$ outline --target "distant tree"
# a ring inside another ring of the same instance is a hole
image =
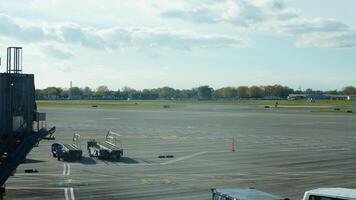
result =
[[[289,94],[294,93],[294,90],[288,87],[279,85],[268,85],[270,86],[265,86],[263,87],[264,91],[264,95],[267,96],[277,96],[282,98],[286,98]]]
[[[139,91],[135,90],[130,90],[128,93],[128,97],[132,99],[140,99],[141,95]]]
[[[122,89],[123,92],[128,92],[136,90],[128,86],[124,86]]]
[[[101,86],[99,86],[96,91],[95,94],[95,96],[100,97],[102,97],[108,95],[109,90],[107,86],[103,85]]]
[[[266,86],[264,86],[264,90],[265,94],[263,95],[268,96],[275,96],[276,91],[275,93],[275,87],[270,85]]]
[[[213,90],[214,89],[206,85],[205,86],[201,86],[197,88],[197,91],[199,99],[202,99],[207,100],[212,98]]]
[[[337,95],[340,93],[336,90],[332,90],[330,91],[326,91],[323,93],[333,95]]]
[[[36,99],[47,99],[47,94],[44,88],[42,91],[41,89],[36,89],[35,92],[36,95]]]
[[[293,92],[295,91],[291,88],[284,86],[279,85],[275,85],[276,89],[276,96],[278,96],[282,98],[285,98],[289,96],[289,94],[295,93]]]
[[[225,87],[214,91],[214,98],[221,99],[219,98],[228,99],[232,99],[238,97],[238,90],[236,88],[232,87]]]
[[[344,87],[341,92],[341,93],[345,95],[356,95],[356,88],[352,86],[346,86],[348,87]]]
[[[117,91],[112,91],[112,94],[115,99],[121,99],[121,93],[120,89],[115,90]]]
[[[49,87],[42,90],[38,90],[37,92],[37,96],[38,94],[40,98],[47,99],[55,99],[59,98],[61,90],[60,88],[53,87]]]
[[[170,99],[174,98],[175,94],[175,89],[174,89],[170,87],[164,87],[162,88],[158,88],[158,94],[159,98],[166,99]]]
[[[120,99],[127,100],[129,97],[128,92],[126,91],[121,91],[120,94]]]
[[[64,98],[68,98],[69,95],[69,91],[67,89],[63,89],[60,94],[61,97]]]
[[[50,87],[43,89],[36,89],[36,99],[49,99],[64,98],[74,99],[82,98],[91,99],[92,97],[110,99],[126,99],[130,98],[135,99],[148,99],[152,100],[160,98],[163,99],[212,99],[210,98],[219,99],[232,99],[240,97],[241,98],[261,98],[265,96],[277,96],[282,98],[286,98],[290,94],[294,93],[299,94],[335,94],[356,95],[356,88],[352,86],[346,87],[339,91],[335,90],[331,91],[324,91],[308,89],[304,91],[294,90],[286,86],[278,85],[255,86],[249,87],[245,86],[241,86],[237,88],[233,87],[224,87],[216,90],[206,85],[196,88],[179,90],[169,87],[165,87],[159,88],[138,90],[128,87],[123,87],[122,90],[110,91],[107,86],[101,86],[94,92],[88,87],[81,89],[74,87],[69,89],[65,89],[54,87]]]
[[[250,97],[255,98],[262,98],[264,95],[264,91],[262,87],[255,86],[251,86],[249,89],[249,93]]]
[[[91,98],[89,97],[93,96],[93,92],[91,88],[87,87],[85,87],[82,91],[83,96],[86,98]]]
[[[297,94],[303,94],[303,91],[299,90],[296,90],[292,93]]]
[[[176,89],[175,90],[174,95],[174,99],[183,99],[183,95],[182,90]]]
[[[35,90],[36,99],[41,99],[43,95],[42,94],[43,92],[42,91],[44,90],[38,89]]]
[[[185,89],[181,90],[181,97],[184,99],[194,99],[198,97],[197,90],[195,89]]]
[[[314,91],[310,88],[309,88],[305,90],[305,94],[314,94]]]
[[[82,90],[81,92],[80,88],[76,87],[73,87],[68,90],[68,95],[69,99],[81,99],[82,97]]]
[[[158,98],[158,94],[153,92],[151,91],[153,90],[145,89],[141,91],[140,92],[140,99],[147,100],[153,100]]]
[[[60,95],[61,89],[59,88],[53,87],[49,87],[45,89],[46,92],[49,97],[51,96],[54,97],[58,97]]]
[[[241,86],[237,88],[237,92],[240,98],[248,98],[249,96],[249,88],[246,86]]]

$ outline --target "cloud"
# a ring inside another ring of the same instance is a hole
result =
[[[192,48],[224,48],[228,47],[235,48],[241,48],[249,46],[248,42],[239,38],[222,35],[201,35],[189,32],[175,31],[169,29],[159,28],[153,29],[141,28],[125,29],[117,28],[112,29],[101,32],[102,37],[105,38],[105,41],[112,46],[116,47],[125,46],[149,48],[162,47],[185,50],[189,50]]]
[[[21,23],[5,15],[0,15],[0,36],[12,38],[21,41],[31,43],[53,43],[71,45],[77,45],[93,49],[110,49],[133,48],[167,48],[184,50],[188,50],[194,48],[242,48],[248,46],[248,42],[236,37],[221,35],[198,34],[198,33],[161,28],[128,28],[114,27],[106,29],[99,29],[91,27],[86,27],[71,23],[41,24],[31,24]],[[56,57],[70,57],[70,55],[50,46],[43,49],[44,51]]]
[[[21,42],[34,43],[45,45],[49,44],[53,46],[74,45],[92,49],[102,49],[100,50],[135,48],[141,50],[166,48],[178,50],[189,50],[197,48],[242,48],[250,46],[249,40],[242,39],[235,34],[229,35],[214,30],[214,34],[200,32],[198,24],[204,24],[214,27],[220,25],[234,27],[238,33],[242,30],[253,32],[278,34],[292,36],[295,40],[296,47],[314,47],[313,41],[317,39],[318,33],[324,38],[330,38],[336,43],[332,45],[318,45],[327,48],[338,48],[338,46],[353,46],[352,39],[348,39],[354,34],[349,26],[335,19],[319,18],[304,18],[298,10],[291,8],[282,0],[187,0],[170,3],[162,1],[154,7],[154,12],[159,11],[159,16],[166,19],[177,19],[193,23],[199,32],[181,30],[169,28],[153,28],[147,27],[131,28],[116,26],[105,28],[97,28],[73,23],[47,22],[34,23],[23,19],[13,18],[0,13],[0,37],[15,39]],[[153,2],[142,1],[144,8],[152,6]],[[54,54],[53,49],[45,52]]]
[[[181,10],[175,9],[166,11],[162,13],[161,12],[161,16],[168,18],[177,18],[182,19],[187,21],[191,21],[195,23],[217,23],[219,19],[219,15],[214,12],[212,12],[205,8],[195,8],[197,9],[185,10]]]
[[[27,42],[32,41],[43,41],[45,35],[44,31],[41,27],[35,26],[25,25],[21,25],[17,23],[12,19],[8,16],[0,13],[0,35],[18,39],[19,41],[23,41]]]
[[[41,48],[41,50],[47,55],[49,55],[55,58],[60,59],[70,59],[74,57],[73,53],[70,52],[66,50],[60,48],[53,45],[46,45]]]
[[[168,9],[163,9],[160,14],[161,17],[177,19],[200,24],[206,23],[225,24],[229,24],[241,30],[267,32],[272,32],[278,34],[290,35],[296,37],[296,47],[313,47],[316,45],[314,41],[323,40],[319,47],[331,48],[348,47],[354,46],[354,34],[348,25],[334,19],[316,18],[305,18],[297,10],[290,8],[281,0],[228,0],[214,1],[206,0],[197,2],[191,1],[191,3],[180,8]],[[333,41],[326,44],[326,39],[330,39]],[[322,35],[319,39],[317,35]]]
[[[320,32],[324,32],[328,33],[335,32],[341,32],[346,31],[350,28],[346,25],[336,20],[330,19],[324,19],[318,18],[312,19],[298,18],[296,19],[288,20],[280,22],[274,25],[275,30],[279,32],[285,33],[296,34],[294,35],[302,34]]]
[[[327,33],[316,33],[306,34],[302,36],[296,41],[295,45],[298,47],[303,48],[307,48],[311,47],[316,48],[356,48],[356,31],[349,31],[349,32]]]
[[[57,37],[61,38],[62,42],[70,44],[78,44],[85,47],[90,48],[102,49],[106,47],[106,44],[104,40],[97,34],[98,30],[90,27],[82,27],[76,24],[66,24],[62,25],[58,26],[60,27],[55,27],[55,32],[57,32]]]
[[[282,0],[228,0],[214,1],[206,0],[197,4],[193,3],[189,6],[179,8],[164,10],[161,12],[160,16],[167,18],[174,18],[197,23],[228,23],[241,28],[252,27],[258,24],[272,20],[282,20],[298,17],[298,12],[293,9],[287,8]]]

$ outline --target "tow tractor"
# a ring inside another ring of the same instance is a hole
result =
[[[82,159],[82,151],[80,145],[80,135],[75,133],[73,136],[73,144],[69,144],[57,143],[52,144],[51,149],[51,150],[53,157],[57,158],[57,160],[71,161],[80,160]]]

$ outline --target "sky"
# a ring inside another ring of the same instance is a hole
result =
[[[0,0],[0,57],[6,60],[6,47],[11,46],[20,46],[24,48],[23,62],[24,73],[34,73],[36,77],[36,88],[45,88],[51,86],[67,88],[72,80],[74,86],[95,88],[104,84],[114,91],[126,86],[138,89],[168,86],[181,89],[196,87],[202,85],[209,85],[215,88],[229,86],[282,84],[296,89],[300,88],[304,89],[309,88],[326,90],[337,89],[356,84],[356,2],[352,0],[183,0],[176,1],[166,0],[31,0]],[[0,71],[5,71],[5,63],[1,64]]]

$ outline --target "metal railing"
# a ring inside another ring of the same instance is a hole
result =
[[[14,74],[22,73],[22,54],[23,50],[22,47],[8,47],[7,50],[7,68],[6,73],[16,73]]]

